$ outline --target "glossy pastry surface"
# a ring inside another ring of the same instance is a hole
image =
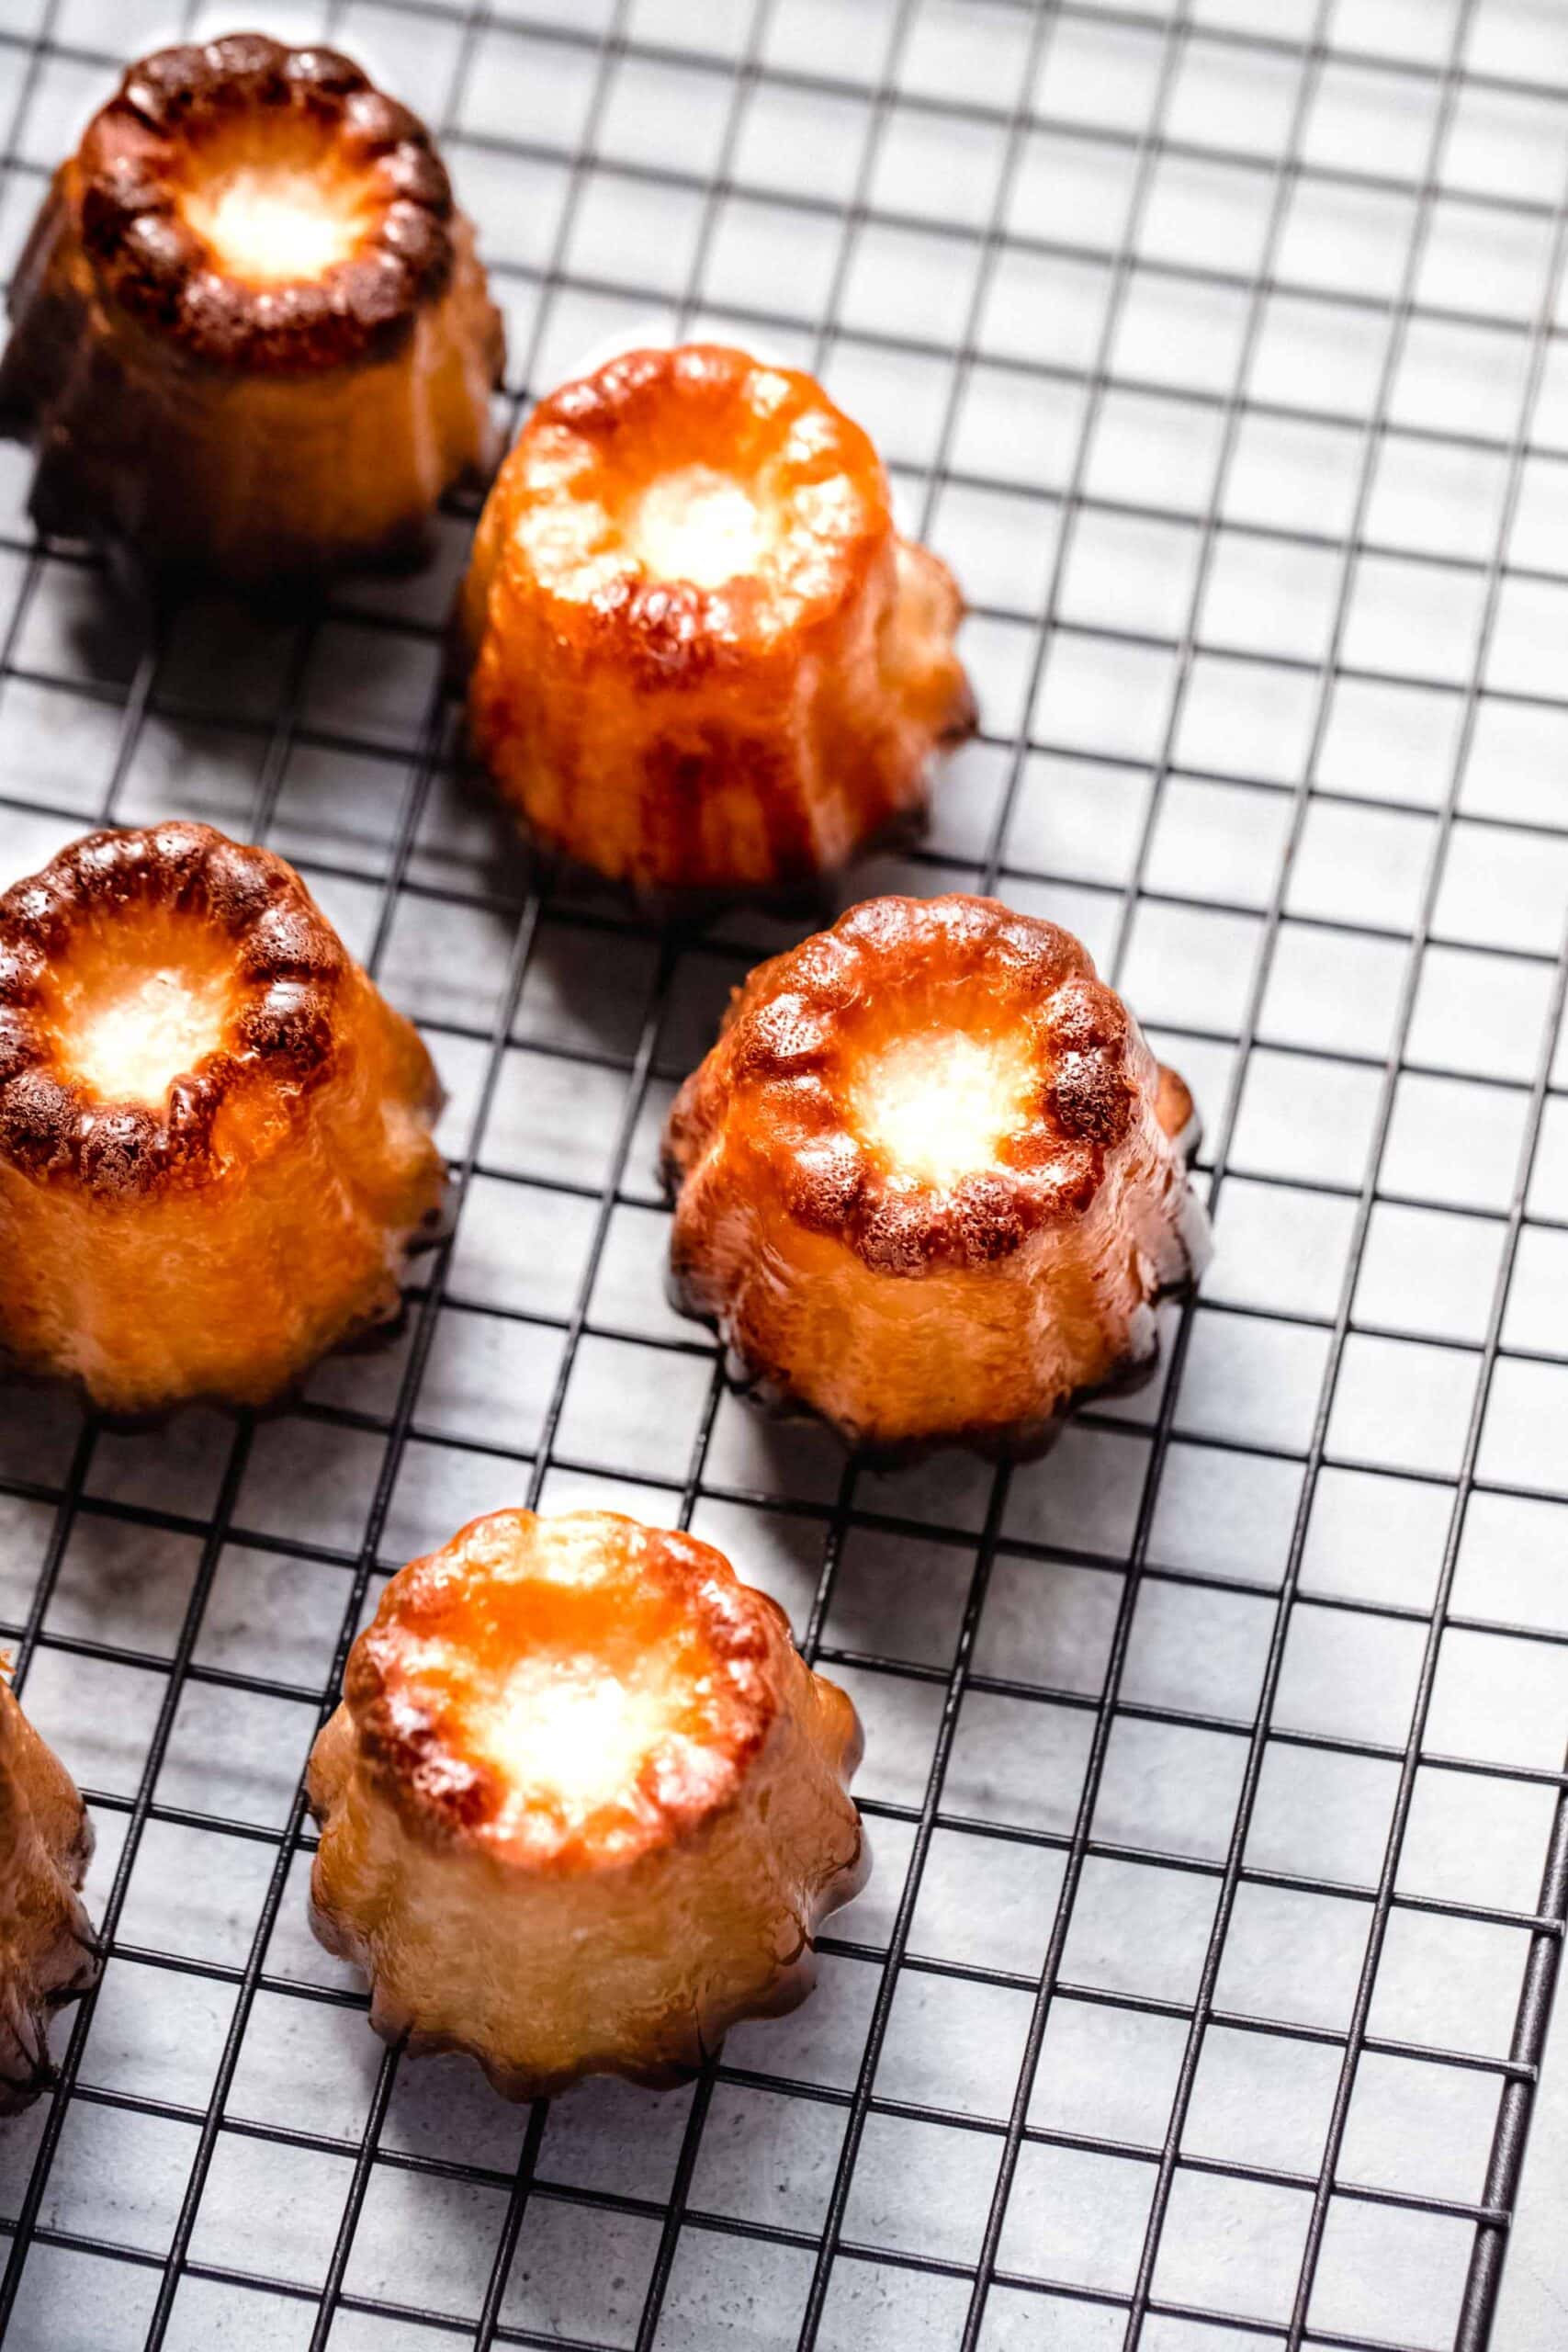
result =
[[[502,369],[502,335],[466,221],[423,125],[337,52],[243,35],[163,51],[132,66],[53,179],[12,285],[12,339],[0,368],[0,419],[39,449],[33,511],[45,529],[124,537],[151,559],[255,587],[418,553],[441,492],[490,462],[490,395]]]
[[[1193,1277],[1206,1251],[1206,1222],[1186,1180],[1193,1109],[1180,1080],[1156,1064],[1131,1016],[1068,933],[987,899],[874,899],[751,975],[735,998],[719,1040],[678,1095],[666,1133],[666,1172],[675,1201],[671,1283],[685,1310],[717,1326],[744,1377],[826,1417],[850,1439],[889,1453],[946,1438],[1013,1450],[1038,1442],[1076,1398],[1131,1377],[1155,1353],[1154,1300]]]
[[[98,1406],[125,1414],[152,1412],[197,1396],[259,1405],[276,1396],[330,1346],[397,1311],[406,1246],[439,1216],[446,1170],[430,1135],[440,1095],[423,1045],[347,954],[292,868],[268,852],[234,843],[208,826],[174,822],[144,831],[91,835],[70,846],[38,876],[0,895],[0,1354],[28,1371],[78,1379]]]
[[[724,1555],[696,1539],[609,1514],[503,1511],[472,1522],[441,1551],[401,1570],[350,1657],[343,1703],[316,1743],[309,1792],[323,1830],[312,1881],[313,1920],[322,1942],[368,1973],[377,2029],[420,2050],[467,2050],[508,2097],[544,2096],[597,2071],[659,2085],[682,2079],[738,2018],[783,2012],[810,1988],[817,1923],[857,1889],[865,1869],[858,1815],[845,1790],[860,1754],[860,1728],[849,1699],[803,1663],[776,1603],[737,1579]]]
[[[885,472],[872,443],[808,378],[717,345],[629,353],[540,403],[504,462],[481,520],[465,597],[471,739],[502,790],[539,839],[604,876],[653,896],[778,889],[837,866],[897,817],[922,804],[931,747],[972,722],[968,685],[953,647],[961,601],[944,565],[894,530]]]
[[[78,1894],[94,1845],[92,1822],[68,1772],[28,1720],[10,1688],[7,1668],[0,1671],[0,2114],[9,2115],[27,2106],[51,2080],[46,2040],[49,2013],[93,1974],[96,1952],[87,1915]]]

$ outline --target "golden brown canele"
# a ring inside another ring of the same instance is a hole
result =
[[[424,126],[336,52],[243,35],[162,51],[132,66],[51,183],[11,288],[12,338],[0,368],[0,423],[38,447],[33,514],[50,531],[123,537],[152,561],[215,574],[249,589],[421,553],[437,497],[459,478],[484,470],[492,454],[490,395],[500,376],[504,343],[473,240]]]
[[[0,1354],[28,1371],[76,1378],[102,1408],[146,1414],[197,1396],[257,1405],[273,1398],[333,1343],[397,1312],[405,1246],[439,1219],[446,1170],[430,1135],[440,1095],[424,1046],[353,961],[288,865],[201,825],[174,821],[146,831],[93,834],[66,848],[42,873],[0,895]]]
[[[93,1827],[80,1795],[61,1762],[27,1719],[0,1668],[0,2114],[10,2115],[28,2105],[52,2078],[45,2042],[49,2013],[92,1977],[96,1948],[79,1892],[93,1849]]]
[[[762,366],[737,349],[694,345],[626,354],[540,403],[503,463],[480,522],[464,600],[472,742],[502,792],[542,842],[646,896],[679,897],[785,889],[835,867],[902,813],[922,806],[931,746],[973,723],[970,692],[953,644],[961,600],[943,563],[894,531],[886,473],[870,441],[805,374]]]
[[[735,2020],[792,2008],[810,1988],[817,1924],[863,1883],[866,1864],[857,1811],[845,1791],[862,1749],[851,1701],[801,1660],[775,1602],[738,1580],[725,1557],[702,1541],[592,1510],[548,1518],[509,1510],[471,1522],[441,1551],[400,1571],[350,1657],[343,1702],[316,1742],[308,1787],[322,1832],[312,1881],[312,1924],[328,1949],[367,1970],[377,2030],[420,2051],[466,2050],[508,2098],[550,2095],[595,2072],[662,2086],[686,2077]]]
[[[675,1199],[671,1285],[685,1310],[717,1326],[742,1376],[824,1416],[850,1440],[889,1453],[947,1439],[1012,1452],[1044,1442],[1057,1416],[1086,1393],[1126,1381],[1156,1353],[1155,1299],[1195,1277],[1206,1250],[1206,1222],[1185,1174],[1195,1123],[1187,1089],[1156,1062],[1133,1019],[1070,933],[988,899],[959,896],[869,900],[794,950],[759,967],[736,994],[719,1040],[677,1096],[666,1134],[665,1172]]]

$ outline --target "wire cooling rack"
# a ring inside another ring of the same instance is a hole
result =
[[[1077,1422],[1045,1464],[998,1475],[958,1457],[878,1476],[725,1395],[712,1348],[662,1304],[652,1138],[733,981],[785,932],[751,917],[679,941],[535,869],[457,760],[438,636],[473,517],[452,514],[438,570],[294,626],[128,602],[85,551],[31,537],[19,455],[1,483],[0,865],[25,873],[88,824],[190,812],[284,850],[435,1051],[462,1215],[393,1351],[330,1363],[285,1418],[194,1416],[131,1439],[20,1388],[0,1393],[0,1607],[28,1706],[89,1789],[101,1844],[89,1892],[111,1951],[100,1988],[60,2025],[61,2086],[4,2138],[0,2332],[22,2352],[230,2346],[435,2352],[440,2346],[1249,2347],[1487,2343],[1568,1905],[1568,1068],[1558,1050],[1568,899],[1568,345],[1558,336],[1568,199],[1568,24],[1530,0],[1224,0],[1159,10],[945,0],[535,0],[464,14],[418,0],[252,12],[287,37],[334,37],[440,125],[510,319],[513,412],[606,341],[711,331],[818,369],[887,453],[906,523],[947,552],[964,583],[986,731],[947,766],[927,847],[853,887],[993,888],[1081,933],[1201,1097],[1220,1249],[1200,1305],[1167,1318],[1164,1381]],[[493,1505],[587,1499],[694,1524],[786,1602],[806,1649],[853,1691],[870,1733],[863,1787],[878,1874],[825,1939],[821,1987],[792,2021],[739,2030],[693,2089],[658,2099],[600,2084],[549,2109],[507,2109],[458,2062],[404,2064],[368,2033],[361,1988],[306,1933],[303,1761],[385,1572]],[[1,29],[7,254],[117,60],[183,27],[148,0],[7,0]]]

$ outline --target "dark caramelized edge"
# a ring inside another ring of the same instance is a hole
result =
[[[661,413],[678,402],[709,422],[711,462],[725,470],[725,411],[755,375],[775,376],[790,391],[770,424],[782,436],[807,409],[826,418],[832,431],[807,464],[852,482],[864,521],[831,533],[830,588],[803,607],[795,628],[819,624],[824,613],[859,594],[875,550],[894,537],[882,461],[865,433],[803,371],[773,367],[734,346],[694,344],[627,352],[557,390],[536,407],[513,447],[490,493],[506,512],[533,495],[570,497],[572,487],[553,483],[537,492],[531,470],[534,453],[556,433],[568,433],[595,450],[604,466],[635,468],[637,446],[659,428]],[[613,660],[639,684],[695,688],[712,673],[744,667],[776,636],[763,623],[774,593],[761,574],[742,574],[716,587],[645,577],[632,561],[581,605],[549,577],[536,583],[555,604],[566,633]],[[509,548],[500,554],[502,564],[519,560]]]
[[[361,1758],[414,1833],[475,1848],[513,1868],[559,1872],[593,1869],[602,1860],[581,1831],[570,1831],[521,1847],[497,1828],[508,1792],[503,1774],[468,1749],[456,1710],[422,1691],[408,1653],[452,1615],[460,1619],[475,1580],[488,1577],[486,1563],[469,1557],[471,1539],[514,1521],[517,1547],[530,1547],[550,1522],[527,1510],[499,1511],[468,1524],[442,1550],[409,1564],[391,1579],[372,1623],[355,1643],[343,1685]],[[647,1815],[637,1837],[619,1838],[611,1861],[617,1868],[678,1843],[734,1802],[779,1713],[776,1661],[790,1643],[787,1623],[771,1597],[740,1582],[722,1553],[687,1533],[651,1528],[613,1512],[567,1514],[603,1522],[606,1548],[616,1547],[618,1571],[660,1589],[694,1622],[714,1658],[720,1686],[712,1696],[712,1727],[702,1752],[720,1769],[694,1777],[672,1766],[640,1792]]]
[[[223,368],[284,373],[316,371],[392,351],[411,334],[420,307],[444,291],[455,265],[451,183],[424,126],[409,109],[379,92],[353,61],[325,47],[288,48],[261,34],[238,34],[207,43],[179,45],[152,54],[129,68],[115,96],[91,122],[63,181],[73,192],[83,245],[106,290],[132,316],[195,357]],[[223,274],[198,236],[180,217],[173,168],[181,144],[243,114],[281,115],[308,114],[333,132],[350,164],[374,175],[384,201],[358,252],[313,279],[258,288]]]
[[[718,1044],[680,1091],[666,1130],[663,1176],[672,1198],[732,1116],[770,1163],[790,1214],[803,1228],[838,1237],[876,1272],[915,1274],[935,1266],[982,1267],[1008,1256],[1041,1227],[1080,1219],[1100,1190],[1108,1159],[1154,1102],[1157,1068],[1127,1011],[1074,936],[1050,922],[1014,912],[995,900],[954,893],[927,900],[896,896],[861,903],[829,929],[755,969],[734,999]],[[857,1006],[885,999],[936,958],[955,981],[972,980],[1027,1024],[1037,1053],[1042,1091],[1034,1116],[1010,1144],[1010,1159],[945,1187],[892,1181],[856,1134],[850,1100],[854,1041],[844,1034]]]
[[[209,826],[176,821],[141,831],[96,832],[66,847],[42,872],[0,894],[0,1157],[31,1177],[69,1179],[102,1199],[139,1197],[205,1176],[212,1168],[213,1127],[221,1106],[238,1088],[259,1082],[299,1090],[319,1082],[335,1059],[333,1014],[350,959],[293,868],[268,851],[233,842]],[[232,945],[239,1002],[224,1046],[170,1087],[164,1105],[102,1104],[87,1088],[55,1069],[44,1012],[51,966],[69,957],[74,931],[88,920],[109,921],[141,903],[217,928]]]

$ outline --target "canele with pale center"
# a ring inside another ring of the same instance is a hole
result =
[[[0,425],[38,447],[34,516],[47,529],[126,539],[152,565],[219,575],[225,583],[276,599],[347,568],[403,562],[430,549],[433,511],[445,490],[487,470],[493,451],[490,398],[501,377],[503,336],[467,222],[424,125],[339,52],[241,35],[160,51],[132,65],[53,178],[11,289],[12,336],[0,368]]]
[[[813,1409],[855,1442],[886,1455],[951,1440],[1002,1453],[1037,1449],[1076,1401],[1146,1372],[1156,1352],[1155,1302],[1195,1280],[1206,1250],[1206,1222],[1186,1178],[1196,1126],[1186,1087],[1155,1060],[1131,1016],[1071,934],[987,899],[874,899],[751,974],[735,998],[719,1040],[677,1096],[665,1137],[665,1175],[673,1204],[671,1288],[688,1312],[718,1329],[739,1378],[775,1403]]]
[[[962,606],[942,560],[896,532],[886,477],[872,443],[810,378],[716,345],[630,352],[538,403],[502,465],[481,517],[463,599],[471,740],[503,796],[536,836],[604,876],[656,899],[778,890],[816,878],[923,804],[932,749],[973,723],[973,701],[953,643]]]
[[[367,1973],[376,2028],[415,2050],[466,2050],[507,2097],[548,2095],[595,2071],[666,2084],[691,2074],[734,2020],[790,2008],[810,1987],[817,1924],[861,1884],[866,1866],[857,1814],[846,1792],[862,1744],[854,1710],[841,1690],[804,1665],[775,1603],[739,1580],[723,1555],[689,1535],[594,1511],[547,1519],[514,1510],[473,1521],[439,1552],[400,1571],[350,1657],[343,1703],[316,1743],[308,1787],[322,1832],[312,1880],[312,1917],[321,1941]]]
[[[107,1412],[148,1415],[200,1396],[260,1405],[280,1395],[329,1347],[398,1313],[404,1258],[439,1219],[446,1170],[431,1136],[440,1094],[423,1044],[348,956],[292,868],[268,852],[231,842],[209,827],[178,823],[86,836],[0,898],[0,1360],[37,1374],[73,1380]]]

